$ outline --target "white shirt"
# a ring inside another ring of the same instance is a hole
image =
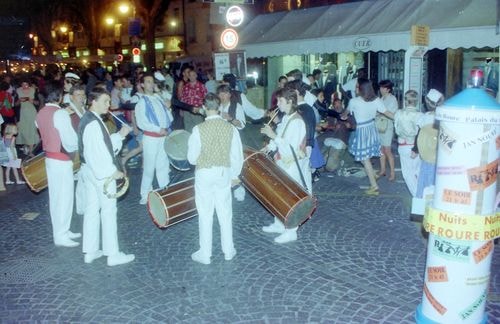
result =
[[[353,99],[354,98],[357,97],[356,88],[358,78],[354,78],[342,85],[342,89],[346,92],[351,91],[351,95]]]
[[[376,99],[370,102],[365,102],[361,97],[357,97],[350,100],[349,104],[347,109],[354,115],[357,123],[361,123],[369,121],[374,119],[377,112],[383,113],[387,110],[384,104],[380,98],[376,98]]]
[[[46,106],[51,106],[60,108],[54,112],[53,119],[54,127],[58,131],[62,146],[68,152],[74,152],[78,150],[78,137],[74,129],[73,129],[70,117],[66,110],[62,109],[56,104],[47,103]],[[39,128],[37,123],[35,120],[35,125]]]
[[[241,99],[242,103],[241,105],[245,114],[252,119],[257,120],[263,118],[265,114],[265,110],[263,109],[258,108],[251,103],[247,98],[245,94],[241,93]]]
[[[244,158],[243,160],[242,145],[239,133],[234,126],[233,128],[233,133],[231,143],[230,156],[230,160],[231,178],[236,179],[240,174],[242,169]],[[187,156],[189,163],[195,166],[201,152],[201,139],[198,126],[195,126],[192,131],[192,133],[189,138],[188,145],[188,151]],[[206,117],[206,120],[217,119],[223,118],[218,115]]]
[[[313,107],[316,100],[317,100],[316,96],[314,96],[311,92],[307,91],[304,97],[304,101],[310,106]]]
[[[235,119],[239,121],[241,123],[241,127],[237,127],[237,129],[241,130],[242,129],[245,127],[246,121],[244,112],[242,106],[238,103],[237,103],[235,115]],[[228,113],[229,111],[230,102],[226,103],[228,104],[221,104],[219,108],[220,113]]]
[[[398,109],[398,102],[396,97],[390,93],[385,96],[382,96],[381,99],[388,111],[395,113]]]
[[[281,156],[281,160],[286,164],[294,162],[293,154],[290,148],[290,144],[292,146],[298,158],[300,159],[304,157],[300,148],[306,136],[306,127],[302,118],[293,118],[294,114],[299,114],[296,112],[291,115],[285,115],[282,120],[277,126],[276,131],[277,136],[269,142],[268,149],[273,150],[278,149]]]
[[[106,132],[109,136],[109,132],[99,116],[93,112],[99,120],[90,122],[85,128],[83,135],[84,156],[86,165],[88,165],[96,179],[101,180],[105,179],[113,175],[117,170],[117,169],[113,162],[113,157],[110,155],[103,138],[107,134],[102,134],[100,123],[103,125]],[[118,153],[122,146],[122,141],[123,139],[119,133],[115,133],[110,135],[113,150],[115,155]]]
[[[80,108],[84,111],[83,112],[82,114],[78,108],[77,109],[74,103],[70,100],[69,103],[70,106],[73,110],[79,117],[80,119],[82,118],[84,113],[85,113],[85,109],[84,107]]]
[[[155,94],[151,95],[142,95],[148,97],[152,104],[154,113],[160,125],[158,126],[149,121],[146,115],[146,108],[145,99],[141,97],[135,107],[135,114],[136,120],[138,127],[144,131],[154,132],[158,133],[162,128],[166,129],[171,126],[167,124],[167,116],[171,123],[173,120],[173,116],[169,109],[165,109],[161,102],[162,99]]]

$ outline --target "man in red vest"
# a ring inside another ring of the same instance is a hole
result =
[[[81,233],[74,233],[70,231],[71,219],[73,212],[74,189],[73,170],[73,163],[70,153],[78,151],[78,142],[77,135],[72,126],[69,115],[66,110],[61,109],[59,105],[62,99],[63,89],[59,83],[55,82],[51,82],[46,85],[46,104],[38,113],[36,119],[36,124],[39,129],[46,158],[45,161],[49,192],[49,203],[50,213],[53,231],[53,238],[56,246],[74,247],[80,244],[72,239],[81,237]]]

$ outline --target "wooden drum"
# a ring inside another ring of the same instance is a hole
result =
[[[147,208],[152,220],[157,227],[163,229],[180,222],[191,218],[197,215],[195,201],[194,178],[190,178],[172,185],[167,188],[150,192],[148,196],[148,201]]]
[[[21,168],[22,174],[27,184],[31,190],[35,192],[39,192],[46,188],[48,185],[45,163],[45,153],[43,152],[34,157],[27,160],[23,162]],[[73,163],[73,171],[76,172],[80,169],[80,159],[78,154],[76,154]]]
[[[316,199],[310,195],[307,191],[294,180],[264,153],[245,147],[244,151],[245,159],[241,176],[242,182],[249,192],[272,214],[280,219],[284,224],[286,228],[292,228],[300,225],[310,218],[316,207]]]

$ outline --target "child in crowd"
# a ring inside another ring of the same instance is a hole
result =
[[[18,132],[17,126],[14,124],[6,124],[5,127],[3,137],[2,139],[6,148],[9,157],[9,161],[1,165],[7,168],[6,169],[5,184],[14,184],[14,182],[10,180],[10,172],[12,169],[14,176],[15,180],[17,184],[24,184],[25,182],[20,179],[18,170],[21,165],[21,159],[18,159],[16,150],[15,145],[15,138]]]

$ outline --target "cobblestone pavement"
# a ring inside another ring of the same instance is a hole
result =
[[[313,187],[319,202],[315,215],[300,228],[298,241],[282,245],[274,244],[272,235],[261,232],[261,227],[273,221],[271,215],[249,194],[244,202],[234,201],[234,241],[238,253],[232,261],[225,261],[221,252],[217,222],[214,220],[214,250],[211,265],[202,265],[192,261],[189,255],[197,249],[198,239],[197,217],[162,230],[154,226],[144,206],[139,204],[140,169],[132,169],[130,190],[118,204],[120,249],[128,253],[135,253],[137,259],[132,263],[115,267],[107,267],[104,257],[86,265],[80,248],[62,248],[53,246],[48,208],[48,191],[35,195],[24,186],[10,185],[6,193],[0,193],[2,225],[0,231],[1,323],[56,322],[91,323],[413,323],[416,308],[421,299],[426,249],[426,241],[421,232],[420,225],[409,221],[409,197],[399,174],[395,183],[380,179],[381,195],[377,197],[363,196],[359,184],[367,184],[367,179],[324,174]],[[500,250],[497,245],[493,258],[487,310],[491,323],[500,323]],[[81,232],[82,216],[74,215],[72,231]],[[189,177],[190,173],[172,172],[174,181]],[[33,220],[28,213],[40,213]]]

